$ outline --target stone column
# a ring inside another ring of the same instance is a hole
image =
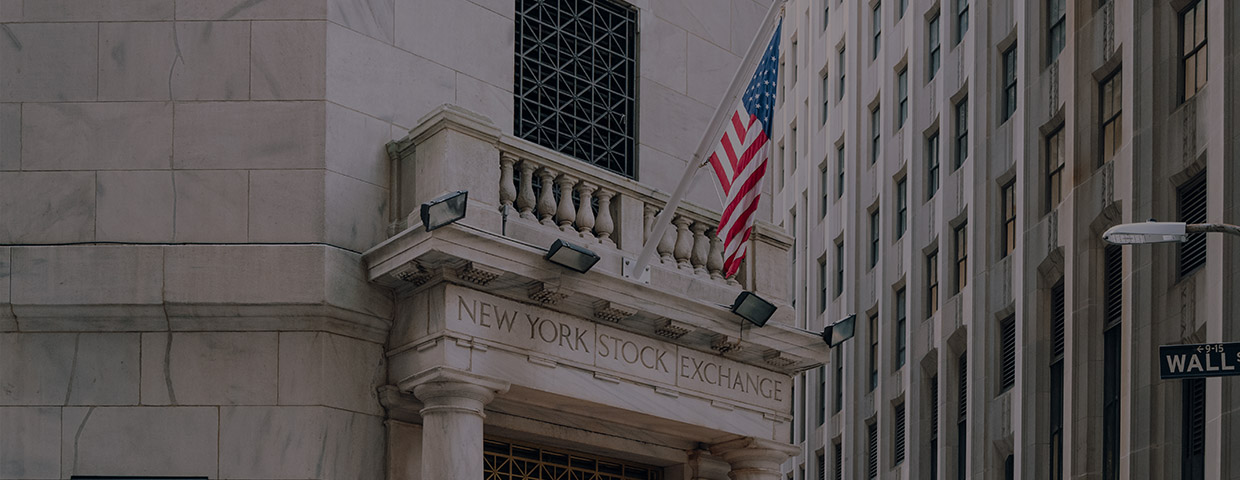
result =
[[[509,383],[445,367],[438,367],[419,374],[401,383],[400,388],[406,391],[411,390],[424,405],[420,412],[423,419],[422,465],[422,478],[483,479],[483,431],[484,407],[497,395],[507,391]]]
[[[800,448],[784,443],[752,437],[744,437],[716,444],[711,446],[710,450],[713,455],[720,457],[729,464],[731,468],[729,476],[732,480],[784,480],[780,470],[780,465],[790,457],[800,452]]]
[[[728,478],[729,466],[726,462],[711,456],[709,452],[704,450],[693,450],[688,455],[688,460],[686,463],[688,467],[690,480],[725,480]]]

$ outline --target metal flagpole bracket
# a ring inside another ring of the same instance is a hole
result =
[[[641,283],[649,285],[650,283],[650,275],[651,269],[650,265],[646,265],[639,275],[634,271],[636,260],[624,256],[622,264],[622,275],[625,277]]]

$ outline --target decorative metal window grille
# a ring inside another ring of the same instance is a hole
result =
[[[515,86],[516,88],[515,135],[603,168],[630,177],[636,177],[635,150],[635,103],[637,15],[635,10],[607,0],[581,1],[517,0]]]
[[[1205,379],[1187,379],[1182,381],[1182,420],[1183,424],[1182,445],[1182,478],[1186,480],[1198,480],[1204,478],[1205,426],[1206,392]]]
[[[1016,371],[1015,359],[1016,341],[1016,335],[1015,316],[1010,316],[1001,322],[1000,331],[1000,383],[999,388],[1001,392],[1005,391],[1014,386]]]
[[[964,480],[967,474],[967,467],[966,469],[968,444],[967,431],[967,411],[968,399],[967,394],[968,390],[967,369],[967,352],[962,352],[959,358],[959,408],[957,422],[957,435],[958,443],[956,465],[957,478]]]
[[[931,431],[929,439],[929,448],[930,480],[937,480],[938,466],[938,441],[939,419],[939,402],[938,395],[939,391],[937,375],[929,379],[931,392]]]
[[[484,440],[484,480],[662,480],[662,475],[660,470],[582,454],[562,452],[492,440]]]
[[[826,476],[826,467],[825,452],[818,452],[817,457],[817,476],[818,480],[825,480]]]
[[[1052,358],[1056,360],[1060,359],[1064,356],[1065,330],[1065,305],[1064,286],[1061,280],[1051,289],[1052,351]]]
[[[968,371],[967,352],[962,352],[959,357],[958,362],[959,374],[959,400],[958,423],[964,423],[967,417],[968,403],[968,384],[967,375]]]
[[[1108,329],[1122,322],[1123,291],[1122,286],[1122,247],[1118,245],[1107,245],[1104,250],[1104,328]]]
[[[868,462],[867,466],[868,478],[876,478],[878,470],[878,450],[877,419],[868,425]]]
[[[894,460],[893,465],[898,465],[904,461],[905,457],[905,408],[902,402],[894,408],[894,428],[895,432],[894,439],[893,451]]]
[[[1204,170],[1177,188],[1177,203],[1179,210],[1179,221],[1191,224],[1202,223],[1206,222],[1207,196],[1206,171]],[[1206,253],[1206,238],[1204,233],[1189,233],[1186,241],[1180,244],[1179,271],[1181,276],[1186,276],[1205,264]]]
[[[835,480],[842,480],[844,468],[842,454],[842,443],[838,442],[833,443],[834,456],[835,474],[834,476]]]

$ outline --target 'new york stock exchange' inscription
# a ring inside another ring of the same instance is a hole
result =
[[[702,392],[742,402],[782,411],[786,410],[790,401],[788,377],[721,357],[638,335],[562,313],[528,305],[450,285],[446,292],[447,327],[452,330],[614,372],[622,373],[654,382]]]

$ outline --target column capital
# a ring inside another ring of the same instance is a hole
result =
[[[743,437],[715,444],[710,446],[711,453],[722,458],[731,466],[730,477],[735,480],[776,480],[781,478],[780,465],[790,457],[800,452],[800,448],[785,443],[753,437]]]
[[[691,480],[723,480],[727,478],[730,467],[727,463],[720,459],[711,455],[709,451],[698,449],[689,452],[687,464],[690,470]]]
[[[410,391],[425,405],[420,414],[424,416],[440,411],[453,411],[461,413],[470,413],[484,418],[483,407],[493,399],[495,395],[507,392],[511,383],[447,367],[434,367],[414,375],[400,382],[399,387],[401,391]]]

